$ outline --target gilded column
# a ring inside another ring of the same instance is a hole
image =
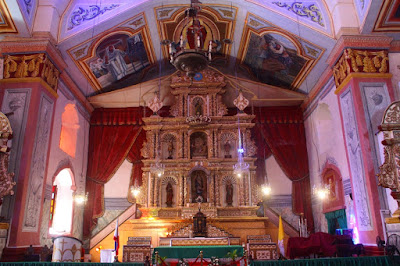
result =
[[[179,188],[179,195],[178,204],[179,206],[183,206],[184,204],[184,181],[185,183],[184,176],[181,174],[183,173],[179,173],[180,178],[179,181],[180,179]]]
[[[212,206],[213,204],[215,195],[214,190],[214,172],[212,172],[210,173],[209,184],[209,204],[210,202]]]
[[[215,189],[216,203],[217,207],[220,207],[221,206],[220,195],[220,183],[221,175],[219,174],[217,174],[215,178],[216,178],[215,182],[216,186]]]

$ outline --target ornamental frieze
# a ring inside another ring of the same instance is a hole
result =
[[[335,81],[336,87],[339,87],[345,79],[348,76],[352,73],[388,73],[389,69],[388,62],[388,52],[385,50],[378,51],[370,50],[356,50],[348,48],[347,47],[333,68],[333,73]]]
[[[4,61],[4,71],[3,75],[4,79],[11,79],[15,78],[22,79],[36,78],[40,78],[44,81],[56,92],[58,80],[60,73],[58,70],[50,60],[44,53],[39,54],[27,55],[6,55]]]

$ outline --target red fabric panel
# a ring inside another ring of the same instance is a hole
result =
[[[303,118],[301,109],[296,107],[265,108],[261,107],[256,109],[256,121],[273,155],[283,171],[292,182],[292,196],[293,212],[298,214],[303,213],[307,221],[308,229],[313,232],[314,227],[311,204],[311,191],[308,164],[308,158]]]
[[[96,109],[93,113],[89,135],[88,168],[87,172],[86,189],[89,195],[84,214],[84,236],[89,236],[91,231],[97,222],[97,218],[102,216],[104,211],[104,185],[112,177],[127,155],[142,130],[142,120],[143,108],[123,108],[118,113],[118,109]]]
[[[311,235],[307,238],[301,237],[291,237],[288,239],[287,250],[287,256],[291,259],[298,257],[302,257],[309,256],[313,254],[321,254],[327,257],[331,257],[335,254],[336,250],[336,246],[334,245],[334,241],[337,236],[334,236],[323,232],[319,232]]]

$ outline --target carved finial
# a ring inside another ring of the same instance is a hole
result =
[[[154,115],[156,115],[158,111],[162,108],[163,104],[161,100],[159,99],[157,94],[155,94],[153,99],[148,102],[147,106],[152,110]]]
[[[239,96],[235,99],[233,103],[234,103],[234,104],[240,111],[240,113],[243,113],[243,110],[249,105],[249,101],[244,97],[242,91],[240,91],[239,94]]]

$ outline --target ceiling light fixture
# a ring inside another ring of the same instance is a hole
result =
[[[206,44],[207,29],[201,24],[201,20],[199,19],[198,14],[201,9],[201,2],[197,0],[191,0],[191,5],[185,12],[186,26],[182,28],[179,40],[163,40],[161,44],[169,46],[170,63],[174,65],[176,69],[186,73],[186,75],[192,78],[199,72],[205,69],[208,65],[212,58],[212,53],[220,51],[222,47],[221,41],[212,39]],[[228,38],[222,41],[226,44],[230,44],[231,42]]]

